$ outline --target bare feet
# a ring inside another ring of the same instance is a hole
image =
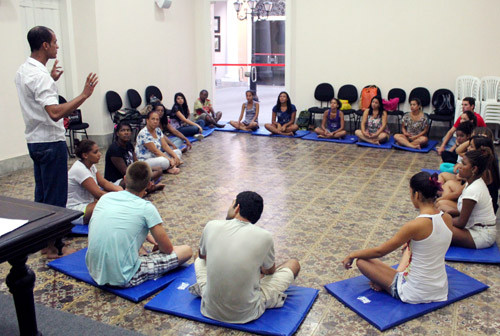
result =
[[[373,290],[378,292],[382,290],[382,287],[381,287],[377,284],[371,281],[369,282],[370,286]]]
[[[171,174],[176,175],[180,173],[180,169],[176,167],[171,167],[173,168],[167,169],[167,173]]]
[[[42,254],[46,254],[47,259],[56,259],[73,253],[77,251],[76,250],[68,246],[64,246],[62,249],[62,255],[59,255],[57,248],[53,246],[54,247],[48,247],[42,250]]]

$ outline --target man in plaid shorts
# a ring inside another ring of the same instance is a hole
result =
[[[151,182],[151,169],[147,163],[138,161],[128,167],[125,178],[126,190],[118,192],[108,193],[100,198],[95,208],[89,225],[88,248],[86,256],[86,264],[90,274],[98,285],[107,285],[123,287],[130,287],[135,286],[147,280],[156,278],[186,262],[192,255],[192,250],[188,245],[173,246],[165,230],[162,226],[162,219],[155,206],[150,202],[143,199],[146,193],[146,189]],[[139,251],[146,239],[154,245],[153,252],[143,256],[139,256]]]

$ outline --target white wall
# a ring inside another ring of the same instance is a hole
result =
[[[500,11],[500,0],[428,0],[412,1],[390,0],[379,1],[365,0],[351,1],[329,0],[287,0],[287,88],[298,109],[316,105],[313,96],[314,86],[323,81],[332,83],[337,91],[342,84],[351,83],[360,88],[367,84],[378,84],[385,96],[391,87],[400,87],[408,91],[417,86],[426,86],[431,92],[443,86],[454,90],[455,77],[468,73],[477,76],[500,75],[500,47],[497,36],[500,26],[496,16]],[[143,96],[146,85],[154,84],[161,89],[167,106],[172,105],[174,92],[183,91],[191,106],[201,88],[213,89],[211,60],[212,54],[210,0],[175,0],[169,10],[158,9],[153,1],[123,0],[119,2],[108,0],[61,0],[69,12],[66,24],[66,42],[72,61],[67,72],[71,72],[70,89],[75,94],[79,93],[88,72],[95,71],[100,75],[100,83],[93,96],[82,107],[84,120],[92,124],[88,134],[98,136],[111,133],[111,123],[105,106],[104,95],[107,90],[117,90],[126,104],[125,91],[133,87]],[[21,29],[17,0],[0,0],[0,39],[4,48],[0,70],[0,112],[4,123],[0,138],[0,162],[27,154],[24,136],[24,127],[13,81],[17,68],[24,60],[26,39]]]
[[[0,132],[0,160],[27,154],[27,148],[24,136],[24,125],[17,97],[17,91],[14,82],[15,74],[19,65],[23,63],[26,57],[24,45],[26,41],[20,20],[20,12],[17,0],[2,0],[0,3],[0,39],[2,46],[2,53],[0,71],[0,115],[2,119],[2,129]]]
[[[468,74],[477,76],[500,75],[500,46],[498,42],[500,1],[490,0],[426,0],[412,1],[390,0],[379,1],[365,0],[350,1],[330,0],[286,0],[293,3],[287,15],[287,25],[291,25],[290,30],[291,36],[286,36],[290,46],[292,63],[287,63],[290,73],[290,92],[297,107],[304,108],[316,105],[313,95],[315,86],[322,82],[330,82],[337,91],[344,84],[354,84],[359,90],[368,83],[380,86],[384,99],[392,87],[402,87],[408,94],[413,87],[424,86],[432,92],[442,87],[454,90],[456,76]]]
[[[134,87],[143,97],[146,86],[155,85],[159,87],[164,96],[163,102],[168,106],[172,106],[174,94],[179,91],[184,92],[191,106],[198,95],[201,86],[210,88],[210,53],[202,52],[210,42],[204,41],[209,34],[209,14],[204,18],[198,9],[209,10],[209,2],[202,0],[190,0],[174,1],[170,9],[159,9],[153,1],[121,0],[118,7],[116,1],[108,0],[62,0],[63,8],[69,12],[63,23],[67,40],[72,41],[66,45],[72,61],[69,67],[63,70],[71,73],[69,100],[75,94],[79,94],[88,72],[97,72],[100,79],[93,96],[82,105],[83,119],[90,124],[89,135],[100,136],[112,133],[112,125],[105,103],[105,92],[111,90],[118,91],[127,107],[126,90]],[[28,154],[24,137],[24,127],[14,83],[15,72],[28,55],[24,52],[27,41],[22,28],[17,0],[1,0],[0,5],[0,39],[5,48],[2,58],[0,93],[0,110],[6,125],[0,133],[0,161]],[[197,75],[200,65],[204,68],[208,68],[208,72]]]

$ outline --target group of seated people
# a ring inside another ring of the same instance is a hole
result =
[[[229,207],[226,220],[216,220],[208,222],[203,231],[200,242],[198,256],[195,261],[196,283],[190,288],[190,292],[202,298],[201,311],[204,315],[214,319],[231,323],[245,323],[258,318],[268,308],[277,308],[283,305],[286,297],[285,292],[299,272],[300,266],[298,260],[292,259],[276,267],[273,239],[269,232],[254,225],[260,218],[263,211],[264,203],[262,197],[253,191],[240,192]],[[146,162],[138,161],[133,163],[127,168],[125,177],[126,189],[101,196],[95,207],[90,221],[86,264],[91,276],[97,284],[126,288],[138,285],[150,279],[155,279],[191,259],[193,252],[190,246],[184,245],[174,246],[162,225],[163,221],[155,206],[144,198],[147,188],[153,184],[153,172]],[[154,245],[149,252],[142,244],[146,241]]]
[[[106,153],[105,178],[94,167],[102,155],[94,141],[82,140],[76,152],[79,159],[69,170],[68,207],[84,211],[84,223],[89,223],[89,242],[86,263],[92,278],[100,285],[123,287],[135,286],[147,280],[156,278],[191,259],[194,251],[187,245],[174,246],[162,225],[163,221],[155,206],[143,198],[147,193],[165,187],[159,182],[163,171],[178,173],[178,166],[182,164],[182,142],[189,144],[185,135],[196,133],[207,119],[217,128],[217,115],[210,113],[189,125],[178,122],[187,119],[183,111],[188,111],[183,95],[176,94],[175,116],[167,114],[161,102],[154,102],[146,120],[146,127],[139,132],[136,148],[130,143],[131,129],[127,123],[119,123],[115,130],[115,141]],[[370,279],[372,288],[386,291],[394,297],[408,303],[420,303],[447,300],[448,289],[444,258],[450,244],[475,249],[489,248],[496,240],[496,212],[498,204],[499,171],[490,129],[476,126],[479,118],[466,109],[455,128],[457,137],[451,151],[441,151],[443,159],[455,158],[453,173],[431,174],[424,172],[417,173],[410,180],[410,199],[421,215],[404,225],[393,237],[379,246],[349,253],[342,262],[349,269],[356,258],[361,272]],[[195,259],[196,284],[190,287],[190,293],[201,297],[201,313],[209,318],[231,323],[245,323],[258,318],[268,308],[281,307],[286,299],[285,291],[300,271],[300,263],[294,258],[276,267],[274,257],[274,244],[270,233],[254,225],[263,213],[263,198],[255,192],[248,191],[239,193],[229,208],[226,220],[215,220],[207,223],[201,235],[198,255]],[[359,138],[375,143],[388,140],[386,115],[378,97],[373,97],[371,107],[364,112]],[[403,119],[403,133],[397,138],[411,146],[420,146],[426,143],[427,121],[418,99],[411,100],[411,110]],[[296,132],[293,122],[296,110],[286,92],[281,92],[273,112],[273,122],[265,125],[267,129],[283,135]],[[343,118],[338,99],[333,99],[329,110],[324,113],[321,127],[315,129],[321,137],[345,137]],[[239,120],[232,125],[248,131],[257,128],[259,107],[252,91],[247,91]],[[398,269],[393,269],[377,259],[403,246],[403,253]],[[149,253],[142,244],[146,241],[154,245]],[[162,129],[176,137],[171,140],[164,136]]]
[[[135,148],[131,141],[132,129],[130,124],[126,121],[119,122],[114,129],[112,143],[106,152],[104,177],[97,170],[95,165],[99,162],[101,155],[98,145],[94,141],[88,140],[80,141],[75,152],[78,159],[68,171],[68,196],[67,207],[84,212],[83,223],[88,224],[92,215],[96,202],[107,192],[123,190],[126,186],[125,175],[127,167],[134,162],[141,161],[148,163],[152,170],[152,183],[145,191],[149,193],[162,189],[166,186],[160,182],[163,173],[178,174],[183,163],[182,158],[183,152],[191,150],[192,146],[188,137],[193,136],[197,139],[203,139],[203,127],[224,127],[218,123],[222,116],[221,112],[214,111],[206,90],[202,90],[194,105],[195,112],[193,119],[183,93],[176,93],[174,97],[175,102],[171,110],[167,111],[163,104],[153,96],[148,108],[145,127],[138,132]]]

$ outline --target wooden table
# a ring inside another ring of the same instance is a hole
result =
[[[71,221],[81,216],[81,212],[35,202],[0,196],[0,217],[14,219],[21,219],[30,220],[27,224],[5,235],[0,238],[0,262],[8,261],[12,267],[6,279],[6,283],[13,296],[19,325],[20,335],[41,335],[37,328],[33,294],[35,279],[35,274],[26,264],[28,255],[36,252],[47,246],[48,241],[53,241],[70,233],[72,226]]]

